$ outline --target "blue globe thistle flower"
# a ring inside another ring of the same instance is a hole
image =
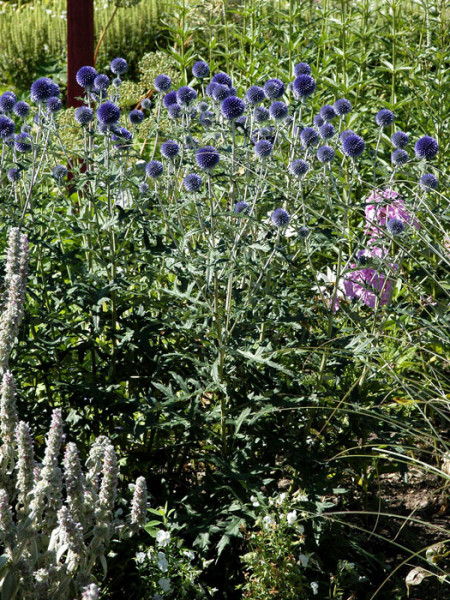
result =
[[[152,104],[151,100],[148,98],[144,98],[141,102],[141,108],[144,110],[148,110],[151,108]],[[176,100],[176,93],[175,95],[175,102]],[[164,103],[164,98],[163,100],[163,105]],[[166,97],[167,96],[163,97],[166,98]],[[168,95],[171,93],[167,94]]]
[[[7,176],[8,180],[12,183],[14,183],[18,182],[21,178],[21,172],[19,168],[12,168],[7,171]]]
[[[421,176],[420,181],[420,187],[426,191],[432,190],[436,190],[438,187],[438,179],[434,176],[435,175],[430,173],[426,173]]]
[[[21,128],[21,132],[26,133],[30,133],[31,131],[31,126],[27,124],[23,124]]]
[[[277,101],[272,103],[269,109],[269,113],[272,118],[277,121],[284,120],[288,115],[288,108],[286,104],[281,101]]]
[[[254,118],[256,123],[261,123],[267,121],[269,118],[269,112],[267,108],[263,106],[257,106],[254,110]]]
[[[117,57],[111,61],[110,66],[111,71],[116,75],[120,75],[124,74],[127,70],[127,61],[121,57]]]
[[[53,177],[58,181],[60,181],[66,176],[68,172],[67,168],[63,165],[56,165],[53,170],[52,173]]]
[[[138,187],[139,193],[143,196],[147,195],[149,193],[150,189],[149,185],[145,182],[141,182]]]
[[[15,136],[14,141],[14,146],[18,152],[24,153],[32,151],[31,138],[28,133],[23,132]]]
[[[316,145],[318,143],[319,139],[318,135],[315,129],[311,127],[305,127],[307,128],[303,129],[300,135],[301,140],[305,147],[308,147]]]
[[[60,99],[56,97],[52,97],[47,100],[46,107],[48,112],[52,114],[59,112],[62,108],[62,103]]]
[[[388,109],[381,109],[377,114],[375,118],[376,124],[381,127],[384,127],[389,126],[393,123],[395,118],[393,112]]]
[[[145,117],[144,113],[140,110],[138,109],[135,109],[131,110],[128,116],[128,118],[131,124],[136,125],[137,125],[141,124]]]
[[[255,85],[249,88],[246,93],[245,97],[247,101],[250,105],[256,105],[262,102],[265,98],[265,94],[263,88]]]
[[[429,136],[424,136],[418,140],[415,145],[415,153],[417,158],[429,160],[433,159],[438,154],[439,148],[437,141],[433,138]]]
[[[82,106],[78,108],[77,108],[75,112],[74,118],[79,124],[84,126],[93,120],[93,110],[86,106]]]
[[[115,147],[120,150],[124,150],[130,148],[132,144],[131,145],[132,139],[132,133],[124,127],[120,127],[115,130],[112,136],[112,140],[117,143],[115,143]]]
[[[147,163],[145,168],[146,174],[149,178],[156,179],[162,176],[164,170],[163,165],[160,161],[156,160],[153,160],[148,163]]]
[[[109,126],[113,125],[117,123],[120,117],[120,108],[113,103],[108,101],[100,105],[97,111],[97,117],[100,122],[104,124]]]
[[[409,141],[409,137],[407,133],[400,131],[396,132],[395,132],[391,138],[391,141],[394,147],[401,149],[403,149],[407,146]]]
[[[219,102],[221,102],[230,95],[230,88],[227,86],[223,84],[214,84],[214,87],[212,91],[211,95],[214,101]]]
[[[264,159],[270,156],[272,152],[272,144],[267,140],[261,140],[256,143],[254,147],[255,153],[258,157]]]
[[[335,134],[335,130],[334,126],[330,123],[324,123],[323,125],[319,127],[319,135],[322,139],[327,140],[332,138]]]
[[[339,138],[341,142],[341,143],[350,135],[355,135],[355,133],[353,130],[349,129],[348,130],[344,130],[340,135]]]
[[[333,107],[335,112],[338,116],[344,116],[348,114],[352,111],[352,106],[349,100],[345,99],[339,99],[337,100],[336,100]]]
[[[174,104],[177,104],[177,98],[176,93],[175,91],[171,91],[164,96],[163,101],[163,106],[166,108],[170,108],[168,107]]]
[[[212,125],[213,123],[214,118],[214,114],[210,111],[205,111],[200,114],[199,119],[200,122],[203,126],[208,127]]]
[[[294,73],[295,77],[297,77],[301,75],[311,75],[311,69],[309,65],[308,64],[304,62],[300,62],[294,66]]]
[[[218,84],[214,82],[212,82],[208,84],[206,88],[206,94],[211,98],[212,98],[212,94],[215,88]]]
[[[235,96],[230,96],[221,102],[221,112],[224,117],[229,120],[235,120],[239,118],[244,113],[245,109],[245,104],[243,100]]]
[[[268,99],[278,99],[282,97],[285,92],[285,85],[281,80],[276,78],[272,78],[267,81],[264,85],[264,93]]]
[[[12,92],[7,91],[0,96],[0,111],[2,111],[6,113],[11,111],[16,103],[17,99],[16,95]]]
[[[387,225],[386,226],[389,232],[394,236],[399,235],[404,231],[405,227],[404,222],[397,218],[392,218],[387,221]]]
[[[194,76],[198,79],[202,79],[208,76],[210,72],[210,70],[209,66],[206,62],[202,61],[197,61],[193,66],[192,68],[192,72]]]
[[[165,74],[161,74],[156,77],[154,81],[154,85],[155,89],[159,92],[168,92],[170,89],[172,85],[172,81],[170,77]]]
[[[226,85],[230,87],[232,85],[232,81],[231,77],[227,74],[223,72],[219,72],[213,76],[211,80],[211,83],[216,83]]]
[[[401,166],[407,163],[409,159],[409,155],[408,154],[405,150],[401,149],[396,149],[391,155],[391,160],[395,167],[396,166]]]
[[[288,212],[284,209],[282,208],[278,208],[273,211],[271,215],[271,220],[273,224],[277,227],[282,227],[286,226],[289,222],[290,220],[290,216]]]
[[[203,184],[203,181],[201,176],[195,173],[189,173],[183,180],[183,185],[186,191],[193,193],[198,192],[201,188]]]
[[[302,226],[298,228],[297,234],[300,239],[307,239],[309,236],[310,232],[307,226]]]
[[[313,122],[314,126],[315,126],[318,128],[320,128],[325,122],[321,115],[319,114],[314,117]]]
[[[335,153],[334,149],[331,147],[326,145],[321,147],[320,147],[317,152],[317,157],[320,162],[325,163],[331,162],[334,159]]]
[[[355,134],[349,134],[342,142],[342,149],[345,155],[349,156],[351,158],[355,158],[361,156],[365,149],[365,143],[363,139],[359,136]]]
[[[333,106],[329,105],[324,105],[320,110],[320,114],[324,120],[324,121],[328,122],[334,119],[337,115],[335,111]]]
[[[205,101],[200,101],[197,105],[199,112],[204,112],[208,110],[209,108],[209,104]]]
[[[220,161],[220,157],[219,153],[216,148],[210,146],[206,146],[197,150],[195,158],[198,165],[201,169],[208,171],[214,168]]]
[[[112,82],[113,87],[117,88],[117,89],[121,87],[122,83],[122,80],[118,77],[117,77],[113,79]]]
[[[197,92],[192,88],[188,86],[182,86],[176,91],[176,95],[178,104],[187,106],[197,98]]]
[[[234,206],[233,211],[234,213],[239,214],[241,213],[248,214],[250,209],[249,204],[244,201],[238,201]]]
[[[171,119],[175,119],[179,118],[182,112],[182,108],[179,104],[175,103],[170,105],[167,110],[168,114]]]
[[[15,125],[13,121],[9,118],[3,115],[0,115],[0,139],[5,140],[11,137],[14,133],[15,129]]]
[[[50,79],[46,77],[42,77],[33,82],[31,86],[31,98],[33,102],[41,103],[46,101],[51,97],[59,95],[59,87]]]
[[[104,91],[107,90],[110,85],[110,80],[108,76],[104,74],[100,74],[95,77],[94,81],[94,85],[96,89],[100,91]]]
[[[309,75],[305,74],[300,74],[294,81],[292,85],[292,89],[295,99],[301,99],[309,97],[314,91],[316,87],[316,83],[314,79]]]
[[[30,107],[28,103],[24,101],[19,101],[13,106],[13,111],[17,117],[24,119],[28,116],[30,111]]]
[[[179,145],[176,141],[172,140],[168,140],[162,144],[160,149],[162,156],[170,160],[176,157],[179,153],[180,149]]]
[[[291,174],[297,177],[302,177],[306,174],[309,169],[309,166],[307,162],[301,159],[295,159],[295,160],[291,162],[289,166],[289,170]]]
[[[237,95],[237,91],[235,87],[231,86],[229,88],[230,92],[229,96],[235,96]]]
[[[78,84],[82,87],[86,89],[90,89],[94,87],[94,82],[97,75],[97,71],[93,67],[89,66],[83,66],[77,71],[76,76],[76,80]]]

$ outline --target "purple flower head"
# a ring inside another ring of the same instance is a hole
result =
[[[324,126],[325,121],[320,114],[319,114],[315,116],[313,120],[313,124],[318,128],[320,128],[323,124]]]
[[[335,130],[334,126],[330,123],[324,123],[323,125],[319,127],[319,135],[322,139],[327,140],[332,138],[335,134]]]
[[[335,152],[333,148],[329,146],[325,145],[325,146],[320,147],[317,152],[317,157],[320,162],[324,163],[328,163],[332,161],[335,155]]]
[[[152,104],[150,99],[148,98],[144,98],[141,102],[141,108],[144,110],[148,110],[151,108]],[[164,99],[167,97],[165,96],[163,100],[163,105],[164,103]],[[175,95],[175,102],[176,100],[176,93]],[[169,92],[168,96],[170,94]]]
[[[270,156],[272,152],[272,144],[267,140],[261,140],[256,143],[254,147],[255,153],[259,158],[264,159]]]
[[[397,218],[390,218],[387,223],[386,226],[389,232],[394,236],[399,235],[404,231],[405,227],[404,222]]]
[[[130,131],[123,127],[118,127],[120,128],[115,129],[111,139],[115,142],[115,147],[120,150],[124,150],[130,148],[132,140],[132,135]]]
[[[394,121],[394,114],[388,109],[381,109],[377,114],[375,118],[376,124],[381,127],[383,127],[390,126]]]
[[[86,106],[82,106],[76,109],[74,119],[81,125],[85,125],[92,121],[93,119],[93,110]]]
[[[16,103],[17,99],[16,95],[13,92],[7,91],[0,96],[0,111],[2,111],[6,113],[11,111]]]
[[[68,171],[66,167],[63,165],[56,165],[53,170],[52,173],[53,177],[58,181],[60,181],[66,176]]]
[[[268,99],[278,99],[282,97],[285,92],[285,85],[281,80],[276,78],[272,78],[267,81],[264,85],[264,93]]]
[[[110,85],[110,80],[108,76],[104,74],[100,74],[96,76],[94,80],[94,87],[100,91],[104,91],[107,90]]]
[[[206,62],[202,61],[197,61],[193,66],[192,68],[192,72],[194,76],[198,79],[202,79],[208,76],[210,72],[210,70],[209,66]]]
[[[292,161],[289,166],[289,170],[291,174],[297,177],[303,177],[307,172],[309,168],[309,166],[307,162],[301,159],[297,159],[293,161]]]
[[[227,74],[223,72],[219,72],[213,76],[211,80],[211,83],[216,83],[225,85],[230,86],[232,85],[232,81],[230,76]]]
[[[29,152],[32,150],[31,139],[30,135],[26,133],[21,133],[14,137],[14,145],[17,151],[23,153]]]
[[[302,239],[307,239],[309,236],[310,232],[307,226],[302,226],[298,229],[297,233],[299,238]]]
[[[421,176],[420,181],[420,187],[426,191],[432,190],[436,190],[438,187],[438,180],[434,175],[430,173],[426,173]]]
[[[344,116],[348,114],[352,111],[352,106],[349,100],[345,99],[337,99],[333,106],[335,113],[339,116]]]
[[[269,114],[274,120],[279,121],[284,120],[288,115],[288,107],[284,102],[280,101],[276,101],[271,104],[269,110]]]
[[[176,93],[175,91],[171,91],[164,96],[163,101],[163,106],[166,108],[174,104],[177,104],[177,98]]]
[[[59,95],[59,87],[50,79],[46,77],[42,77],[32,83],[31,88],[31,98],[33,102],[41,103],[46,101],[51,97]]]
[[[401,149],[396,149],[391,155],[391,160],[395,167],[400,166],[401,166],[407,163],[409,159],[409,155],[408,154],[405,150]]]
[[[273,211],[270,218],[271,218],[272,223],[277,227],[282,227],[286,226],[289,222],[290,218],[290,216],[288,212],[282,208],[278,208]]]
[[[13,106],[13,111],[17,117],[24,119],[28,116],[30,111],[30,107],[28,103],[24,101],[19,101]]]
[[[244,214],[248,214],[250,209],[249,204],[244,201],[239,201],[234,205],[233,212],[237,214],[244,213]]]
[[[182,86],[176,91],[176,95],[178,104],[187,106],[197,98],[197,92],[192,88],[188,86]]]
[[[206,146],[197,150],[195,158],[198,165],[201,169],[208,171],[214,168],[218,164],[220,160],[220,156],[218,151],[214,147],[210,146]]]
[[[170,89],[172,85],[172,81],[170,77],[165,74],[161,74],[156,77],[154,81],[154,85],[155,89],[159,92],[168,92]]]
[[[144,113],[140,110],[138,109],[135,109],[131,110],[128,116],[128,118],[131,124],[136,125],[137,125],[141,124],[145,117]]]
[[[193,193],[198,192],[201,188],[203,184],[203,181],[201,176],[195,173],[189,173],[183,180],[183,185],[186,191]]]
[[[77,71],[76,76],[76,80],[79,85],[84,88],[89,90],[94,87],[94,82],[97,75],[97,71],[93,67],[89,66],[83,66]]]
[[[363,139],[359,136],[353,133],[344,138],[342,142],[342,149],[345,155],[349,156],[351,158],[355,158],[361,156],[365,149],[365,143]]]
[[[120,117],[120,108],[111,102],[105,102],[98,107],[97,113],[97,117],[99,121],[103,124],[110,126],[116,124]]]
[[[304,62],[300,62],[294,66],[294,73],[295,77],[297,77],[301,75],[311,75],[311,69],[309,65],[308,64]]]
[[[250,105],[256,105],[262,102],[265,98],[265,96],[263,88],[255,85],[249,88],[246,93],[245,97],[247,101]]]
[[[138,187],[139,193],[143,196],[147,195],[149,193],[150,189],[149,185],[145,182],[141,182]]]
[[[162,156],[170,160],[171,160],[176,157],[179,153],[180,149],[179,145],[176,141],[172,140],[168,140],[162,144],[161,147],[161,152]]]
[[[328,122],[333,120],[337,115],[335,111],[333,106],[329,105],[324,105],[320,110],[320,114],[324,120],[324,121]]]
[[[128,66],[126,60],[120,57],[117,57],[111,61],[110,66],[111,71],[116,75],[120,75],[124,74],[127,70]]]
[[[211,93],[213,100],[217,102],[221,102],[230,95],[230,88],[224,84],[220,84],[216,83]]]
[[[311,127],[305,127],[307,128],[303,129],[300,135],[301,140],[304,145],[304,146],[308,147],[316,145],[318,143],[319,139],[318,135],[315,129]]]
[[[122,79],[121,81],[120,77],[117,77],[112,80],[112,84],[116,89],[120,88],[122,84]]]
[[[0,139],[5,140],[9,139],[14,133],[15,125],[13,121],[9,118],[3,115],[0,115]]]
[[[167,110],[168,110],[168,114],[171,119],[175,119],[179,118],[182,112],[182,108],[179,104],[175,103],[169,106]]]
[[[147,176],[153,179],[156,179],[162,176],[163,172],[163,165],[160,161],[156,160],[153,160],[148,163],[147,163],[145,168]]]
[[[18,182],[21,178],[21,172],[19,168],[12,168],[7,171],[7,176],[8,180],[12,183],[14,183]]]
[[[207,111],[201,113],[199,117],[200,122],[203,126],[208,127],[212,125],[213,123],[214,115],[212,112],[207,110]]]
[[[439,146],[435,139],[429,136],[424,136],[418,140],[415,145],[415,153],[417,158],[422,159],[430,160],[434,158],[437,154],[439,150]]]
[[[263,106],[257,106],[254,110],[254,118],[257,123],[261,123],[267,121],[269,118],[269,114],[270,114],[267,108]]]
[[[212,82],[208,84],[206,88],[206,94],[211,98],[212,98],[212,94],[215,88],[218,84],[214,82]]]
[[[409,141],[409,137],[407,133],[400,131],[394,133],[391,139],[392,143],[395,148],[403,149],[407,146]]]
[[[46,107],[48,112],[52,114],[59,112],[62,108],[62,103],[60,99],[56,97],[52,97],[47,100]]]
[[[243,100],[235,96],[230,96],[221,102],[221,110],[222,114],[226,119],[231,120],[235,120],[242,116],[245,110],[245,104]]]
[[[292,85],[292,90],[295,98],[299,100],[300,99],[306,98],[311,95],[314,91],[316,87],[316,83],[314,79],[309,75],[305,74],[300,74],[294,81]]]
[[[347,129],[349,130],[345,130],[340,134],[339,138],[341,142],[341,143],[350,135],[355,135],[355,133],[353,130]]]

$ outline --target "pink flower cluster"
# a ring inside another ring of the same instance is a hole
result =
[[[366,224],[365,232],[371,239],[368,243],[373,243],[374,240],[383,236],[383,230],[390,219],[395,218],[407,223],[412,224],[416,229],[420,228],[419,222],[411,216],[406,209],[404,201],[398,193],[390,188],[383,191],[379,190],[374,190],[369,196],[367,200],[368,203],[365,208]]]

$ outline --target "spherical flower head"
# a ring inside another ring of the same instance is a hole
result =
[[[14,142],[14,146],[18,152],[24,153],[32,151],[31,138],[28,133],[21,133],[15,136]]]
[[[122,79],[121,81],[120,77],[117,77],[113,79],[112,83],[113,87],[117,88],[117,89],[121,87],[122,83]]]
[[[7,140],[14,134],[15,126],[14,122],[9,118],[3,115],[0,115],[0,139]]]
[[[329,122],[333,120],[337,115],[335,111],[333,106],[329,105],[324,105],[320,110],[320,114],[324,120],[324,121]]]
[[[18,117],[24,119],[28,116],[30,111],[30,107],[28,103],[24,101],[19,101],[14,105],[13,110],[14,114]]]
[[[141,108],[144,110],[148,110],[151,108],[152,104],[150,99],[148,98],[144,98],[141,102]],[[175,95],[175,103],[176,101],[176,93]],[[163,105],[164,103],[164,98],[163,100]]]
[[[116,149],[123,150],[127,149],[131,146],[132,136],[130,131],[123,127],[118,127],[120,128],[115,129],[111,139],[115,142]]]
[[[290,219],[289,213],[284,209],[282,208],[278,208],[273,211],[270,218],[272,222],[275,226],[280,228],[285,226],[289,223]]]
[[[212,94],[215,88],[218,84],[214,82],[212,82],[208,84],[206,88],[206,94],[211,98],[212,98]]]
[[[195,158],[198,165],[201,169],[208,171],[214,168],[219,163],[220,159],[219,153],[216,148],[210,146],[206,146],[197,150]]]
[[[210,71],[209,65],[206,62],[202,61],[198,61],[193,65],[192,70],[192,72],[195,78],[200,79],[206,78],[209,75]]]
[[[120,75],[124,74],[127,70],[128,66],[127,65],[127,61],[121,57],[117,57],[111,61],[110,66],[111,71],[116,75]]]
[[[409,141],[409,137],[407,133],[401,131],[397,131],[399,132],[394,133],[391,139],[392,144],[396,148],[403,149],[407,146]]]
[[[0,96],[0,111],[2,111],[6,113],[11,111],[13,108],[17,100],[17,98],[13,92],[11,92],[7,91]]]
[[[200,122],[203,126],[208,127],[212,125],[213,124],[214,114],[210,111],[205,111],[200,114],[199,119]]]
[[[267,108],[263,106],[257,106],[254,110],[254,118],[256,123],[262,123],[268,120],[270,114]]]
[[[120,108],[113,103],[108,101],[100,105],[97,111],[97,117],[100,123],[110,126],[115,124],[119,121],[120,115]]]
[[[46,106],[47,110],[50,114],[53,114],[59,112],[62,108],[62,103],[60,99],[56,97],[52,97],[47,100]]]
[[[313,146],[317,144],[319,140],[319,139],[318,135],[315,129],[311,127],[305,127],[307,128],[303,129],[300,135],[301,140],[303,144],[307,147]]]
[[[254,147],[255,153],[258,157],[263,159],[267,158],[271,155],[272,151],[272,144],[267,140],[259,140]]]
[[[59,95],[59,87],[50,79],[46,77],[42,77],[33,82],[31,86],[31,98],[33,102],[41,103],[46,101],[51,97]]]
[[[255,85],[249,88],[246,93],[245,97],[248,104],[252,105],[256,105],[262,102],[265,98],[265,94],[263,88]]]
[[[320,162],[324,163],[328,163],[332,161],[334,159],[335,153],[334,149],[331,147],[326,145],[321,147],[320,147],[317,152],[317,157]]]
[[[339,116],[344,116],[348,114],[352,111],[352,106],[349,100],[345,99],[337,99],[333,106],[335,113]]]
[[[277,101],[272,103],[269,109],[269,113],[272,118],[277,121],[281,121],[285,119],[288,115],[288,107],[283,101]]]
[[[168,140],[162,144],[161,147],[161,152],[162,156],[170,160],[174,159],[179,153],[180,149],[179,145],[176,141],[172,140]]]
[[[7,178],[11,183],[15,183],[19,181],[21,178],[21,172],[19,168],[12,168],[7,171]]]
[[[243,100],[235,96],[230,96],[221,102],[221,112],[224,117],[229,120],[235,120],[242,116],[245,110],[245,104]]]
[[[211,93],[211,96],[215,102],[221,102],[230,95],[230,88],[227,86],[223,84],[214,84],[214,86]]]
[[[310,75],[304,74],[300,74],[294,81],[292,85],[292,89],[295,99],[301,99],[309,97],[314,91],[316,87],[316,83],[314,79]]]
[[[209,109],[209,105],[208,102],[204,101],[200,101],[197,105],[197,109],[198,109],[200,113],[203,112],[207,111]]]
[[[388,109],[381,109],[377,114],[375,118],[376,124],[381,127],[386,127],[391,125],[394,121],[394,114]]]
[[[420,181],[420,187],[426,191],[432,190],[436,190],[438,187],[438,180],[434,175],[430,173],[426,173],[421,176]]]
[[[340,134],[339,138],[341,142],[341,143],[350,135],[355,135],[355,133],[353,130],[347,129],[349,130],[345,130]]]
[[[264,93],[268,99],[277,99],[282,97],[285,92],[285,85],[281,80],[276,78],[272,78],[267,81],[264,85]]]
[[[334,126],[330,123],[324,123],[323,125],[319,127],[319,135],[322,139],[327,140],[332,138],[335,134],[335,130]]]
[[[396,166],[401,166],[407,163],[409,159],[409,155],[408,154],[405,150],[401,149],[396,149],[391,155],[391,160],[395,167]]]
[[[168,114],[171,119],[175,119],[179,118],[182,112],[182,108],[179,104],[175,103],[169,106],[167,110]]]
[[[315,127],[320,128],[323,124],[324,126],[325,121],[321,115],[319,114],[315,116],[313,120],[313,123]]]
[[[248,214],[250,209],[249,204],[244,201],[239,201],[234,205],[233,212],[237,214],[244,213],[244,214]]]
[[[145,169],[147,176],[153,179],[156,179],[162,176],[163,172],[163,165],[160,161],[156,160],[153,160],[146,164],[146,165]]]
[[[52,174],[55,180],[60,181],[66,176],[68,171],[66,167],[63,165],[56,165],[53,170]]]
[[[145,117],[144,113],[140,110],[138,109],[135,109],[131,110],[128,116],[128,118],[131,124],[136,125],[137,125],[141,124]]]
[[[97,71],[91,66],[83,66],[77,71],[76,78],[77,83],[82,87],[86,89],[92,89],[94,86],[94,82],[97,75]]]
[[[301,226],[298,230],[297,234],[300,239],[307,239],[310,233],[309,229],[305,226]]]
[[[203,184],[203,181],[201,176],[195,173],[189,173],[183,180],[183,186],[186,191],[193,193],[198,192],[201,188]]]
[[[138,187],[139,193],[143,196],[147,195],[149,193],[150,189],[149,185],[145,182],[141,182]]]
[[[79,124],[83,126],[87,124],[93,120],[93,110],[86,106],[82,106],[78,108],[77,108],[75,112],[74,118]]]
[[[163,101],[163,106],[166,108],[174,104],[177,104],[177,96],[175,91],[171,91],[164,96]]]
[[[95,77],[94,81],[94,85],[96,89],[100,91],[104,91],[107,90],[110,85],[110,80],[108,76],[104,74],[100,74]]]
[[[309,65],[308,64],[304,62],[300,62],[294,66],[294,73],[295,77],[297,77],[301,75],[311,75],[311,69]]]
[[[397,218],[393,218],[389,219],[386,226],[389,232],[394,236],[399,235],[404,231],[405,227],[404,222]]]
[[[211,80],[211,83],[216,83],[226,85],[230,87],[232,85],[232,81],[231,77],[227,74],[223,72],[219,72],[213,76]]]
[[[359,136],[353,133],[344,138],[342,142],[342,149],[345,155],[349,156],[351,158],[356,158],[362,155],[365,149],[365,143],[363,139]]]
[[[292,161],[289,166],[289,170],[291,174],[297,177],[303,177],[307,172],[309,168],[309,166],[307,162],[301,159],[297,159],[293,161]]]
[[[176,91],[176,95],[178,104],[187,106],[193,102],[197,97],[197,93],[194,89],[189,86],[182,86]]]
[[[172,81],[170,77],[165,74],[161,74],[156,77],[154,81],[154,85],[155,89],[159,92],[168,92],[170,89],[172,85]]]
[[[437,141],[433,138],[429,136],[424,136],[418,140],[415,145],[415,153],[417,158],[429,160],[433,159],[438,154],[439,148]]]

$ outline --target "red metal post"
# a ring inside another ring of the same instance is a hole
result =
[[[84,90],[76,83],[76,73],[83,66],[89,65],[93,67],[94,61],[94,4],[93,0],[67,0],[67,48],[68,52],[67,61],[67,106],[72,107],[79,106],[83,103],[75,98],[82,96]]]

